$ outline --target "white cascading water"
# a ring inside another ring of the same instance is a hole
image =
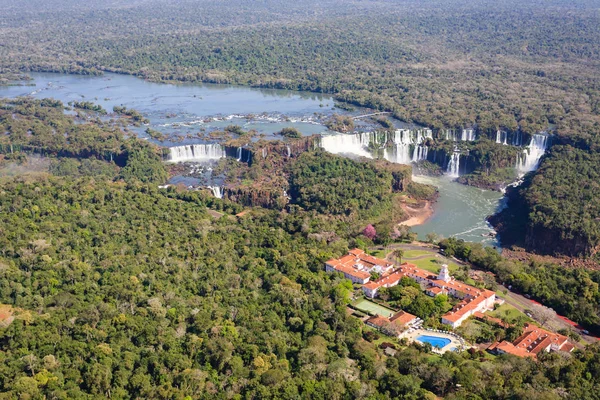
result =
[[[206,161],[215,160],[226,157],[225,149],[219,144],[196,144],[192,145],[187,145],[171,147],[170,149],[169,161],[173,162],[194,161]]]
[[[451,157],[451,159],[448,165],[447,170],[448,175],[452,177],[459,177],[460,175],[460,152],[454,152]]]
[[[209,190],[210,188],[215,198],[222,199],[223,197],[223,191],[221,187],[219,186],[208,186]]]
[[[462,131],[461,140],[464,141],[472,141],[476,140],[476,138],[475,131],[472,129],[463,129]]]
[[[410,153],[410,147],[413,142],[412,136],[410,130],[402,129],[401,131],[400,129],[395,131],[392,138],[394,145],[393,147],[387,148],[384,151],[384,158],[389,161],[394,163],[405,164],[409,164],[412,160]]]
[[[534,134],[531,139],[530,144],[523,150],[523,154],[517,158],[517,163],[516,167],[519,172],[524,173],[537,169],[540,160],[547,148],[548,136],[544,134]]]
[[[507,142],[508,133],[505,131],[498,130],[496,134],[496,143],[505,145],[509,144]]]
[[[236,157],[238,162],[241,161],[242,157],[242,147],[238,147],[237,150],[237,155]]]
[[[386,148],[384,152],[384,158],[389,161],[394,163],[407,164],[420,161],[427,159],[428,149],[424,144],[427,138],[433,138],[432,131],[428,129],[412,131],[405,129],[399,129],[394,132],[392,138],[394,146],[390,148]],[[413,151],[411,156],[410,147],[413,146]]]
[[[428,147],[423,145],[415,145],[413,153],[412,162],[417,162],[428,159],[427,158],[428,150]]]
[[[420,161],[426,159],[428,150],[424,143],[426,139],[434,137],[430,129],[413,130],[403,129],[399,129],[388,135],[387,133],[367,132],[351,134],[322,135],[320,146],[327,151],[334,154],[350,154],[369,158],[373,158],[369,148],[371,143],[382,147],[391,140],[393,146],[384,148],[384,158],[391,162],[405,164]],[[411,146],[413,146],[413,150],[411,155]]]
[[[328,152],[334,154],[350,154],[370,158],[372,157],[368,150],[371,134],[369,133],[358,133],[356,134],[343,134],[323,135],[321,138],[321,147]]]
[[[463,129],[460,136],[460,140],[463,141],[475,141],[476,139],[476,135],[474,130],[472,129]],[[459,136],[457,132],[453,130],[449,129],[448,128],[445,132],[445,139],[449,141],[457,141],[459,140]]]
[[[448,129],[447,129],[445,133],[445,139],[451,141],[457,141],[457,136],[455,131]]]
[[[517,131],[514,136],[512,141],[512,145],[517,146],[522,146],[522,133],[519,131]]]
[[[287,150],[287,157],[290,158],[291,156],[291,148],[288,146],[286,146]]]

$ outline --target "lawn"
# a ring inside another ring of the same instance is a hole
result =
[[[385,259],[387,254],[390,251],[389,250],[382,250],[377,250],[369,251],[369,255],[370,254],[375,257],[382,259]]]
[[[407,260],[407,262],[414,264],[420,268],[429,271],[433,273],[439,273],[442,264],[447,264],[449,268],[451,274],[460,269],[459,265],[439,255],[433,254],[431,257],[424,258],[416,260]]]
[[[432,255],[436,254],[431,251],[421,250],[405,250],[404,253],[404,257],[402,258],[412,258],[424,256],[428,255]]]
[[[530,320],[526,315],[513,306],[507,303],[504,303],[499,307],[495,310],[491,311],[486,314],[497,318],[508,317],[508,321],[514,321],[517,317],[522,316]]]
[[[361,299],[352,305],[356,308],[362,311],[373,314],[378,314],[382,316],[389,317],[397,312],[393,310],[382,306],[366,299]]]

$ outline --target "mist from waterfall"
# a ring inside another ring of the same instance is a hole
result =
[[[373,158],[368,149],[371,137],[371,133],[365,132],[366,133],[324,135],[321,138],[321,147],[328,152],[334,154],[345,154]]]

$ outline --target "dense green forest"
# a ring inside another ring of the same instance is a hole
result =
[[[81,123],[64,114],[65,108],[61,102],[50,99],[36,100],[28,99],[0,100],[0,131],[6,132],[0,139],[0,153],[9,159],[20,153],[26,153],[65,158],[85,158],[87,163],[103,160],[113,162],[115,166],[123,167],[121,177],[127,180],[135,178],[144,182],[163,183],[168,177],[159,155],[160,151],[155,146],[133,138],[127,138],[119,128],[107,123],[102,123],[98,120],[87,123]],[[62,175],[66,173],[63,167]],[[101,166],[105,164],[95,163]],[[70,164],[74,166],[74,161]]]
[[[66,0],[47,2],[6,1],[0,15],[0,82],[26,84],[20,73],[30,71],[55,71],[90,74],[112,71],[131,74],[156,81],[215,82],[331,93],[339,100],[391,112],[397,117],[436,129],[475,127],[478,132],[492,137],[498,128],[529,134],[551,128],[558,144],[573,146],[594,156],[600,139],[600,12],[594,0],[506,1],[348,1],[331,0],[296,3],[280,0],[249,3],[239,0],[216,2],[208,0],[168,1],[142,0],[121,4],[110,1],[98,1],[92,6]],[[509,151],[484,145],[469,157],[470,173],[460,182],[498,190],[515,177],[505,165],[515,157]],[[597,219],[584,222],[595,226],[576,229],[585,233],[573,250],[559,249],[563,253],[589,257],[597,244],[593,231],[598,231]],[[585,196],[579,190],[570,190],[577,194],[564,197],[565,208],[577,215],[587,215]],[[541,168],[531,186],[537,197],[551,198],[544,181],[552,181],[551,168]],[[549,215],[534,223],[539,227],[551,223],[559,237],[572,235],[564,221],[575,219]],[[531,250],[546,253],[552,252],[551,240],[528,241]],[[573,183],[588,179],[577,169],[568,168],[568,180]],[[539,212],[529,206],[527,215]]]
[[[597,123],[600,110],[600,84],[597,72],[600,53],[599,12],[594,1],[489,1],[391,1],[369,2],[311,1],[300,4],[279,0],[270,0],[250,5],[238,0],[215,3],[207,0],[176,2],[139,1],[124,6],[101,0],[95,7],[83,7],[64,0],[48,5],[12,0],[3,7],[0,21],[4,46],[0,47],[0,66],[7,70],[56,71],[95,73],[106,70],[130,73],[156,80],[204,81],[309,90],[334,94],[347,101],[392,111],[402,119],[416,121],[433,128],[449,128],[477,124],[482,132],[502,127],[532,133],[554,123],[566,135],[583,135]]]
[[[557,255],[579,256],[584,255],[598,257],[600,248],[600,203],[597,198],[600,193],[600,152],[592,147],[592,152],[567,145],[558,145],[553,147],[542,163],[537,173],[527,176],[523,184],[510,190],[508,196],[508,207],[492,219],[500,232],[503,242],[508,245],[514,244],[545,253]]]
[[[6,398],[185,398],[359,398],[382,399],[390,397],[424,399],[434,393],[452,399],[557,398],[594,399],[599,385],[600,348],[592,347],[567,358],[554,354],[541,356],[539,362],[506,356],[487,360],[478,352],[432,356],[425,350],[410,345],[388,359],[362,337],[363,323],[345,313],[348,285],[337,276],[325,274],[321,262],[346,250],[348,242],[316,240],[301,227],[307,222],[295,216],[283,217],[275,212],[260,215],[210,217],[202,193],[167,191],[140,184],[108,183],[86,177],[77,179],[42,177],[4,181],[0,198],[2,241],[0,259],[0,300],[20,310],[12,324],[0,329],[0,388]]]
[[[31,163],[42,154],[51,161],[47,170],[0,178],[0,308],[10,307],[12,316],[0,323],[0,397],[26,399],[51,398],[193,398],[378,399],[393,398],[432,399],[433,394],[451,399],[565,398],[594,399],[600,385],[600,349],[595,345],[569,355],[540,355],[538,362],[506,356],[492,358],[479,351],[434,355],[419,345],[400,346],[395,356],[385,356],[361,321],[348,314],[346,308],[352,286],[340,276],[324,273],[323,261],[346,252],[349,245],[362,239],[349,236],[341,225],[331,224],[329,208],[359,212],[373,208],[359,192],[356,199],[333,185],[333,205],[319,192],[307,197],[306,187],[315,184],[313,170],[321,170],[332,182],[348,178],[335,172],[341,169],[368,178],[375,189],[385,193],[404,190],[430,195],[425,186],[412,190],[403,166],[376,165],[334,157],[326,158],[319,152],[303,153],[290,167],[297,192],[291,213],[257,209],[236,218],[243,207],[198,190],[158,189],[156,183],[146,183],[145,168],[157,167],[153,147],[100,122],[75,123],[74,117],[63,115],[61,104],[20,100],[3,103],[2,123],[13,149],[0,157],[0,169]],[[587,324],[597,324],[597,276],[580,271],[572,276],[561,275],[555,266],[537,267],[506,263],[495,251],[454,241],[441,243],[446,250],[496,272],[500,277]],[[121,165],[102,156],[107,149],[117,154],[131,148]],[[426,317],[429,298],[425,298],[411,310]],[[86,143],[91,136],[101,143],[93,152]],[[403,300],[392,290],[389,299]],[[17,131],[13,138],[12,122],[16,120]],[[24,149],[36,143],[36,151]],[[60,142],[67,132],[70,140]]]
[[[223,398],[400,398],[431,399],[432,393],[452,399],[529,398],[594,398],[598,385],[600,348],[591,347],[568,358],[546,354],[537,362],[507,356],[490,359],[478,352],[432,356],[426,347],[403,346],[394,357],[386,357],[368,338],[362,323],[344,310],[350,290],[347,281],[323,271],[323,261],[346,251],[349,242],[343,237],[333,238],[318,234],[330,227],[303,213],[257,212],[234,218],[240,207],[197,192],[158,189],[134,178],[128,183],[100,175],[88,176],[83,165],[89,161],[111,165],[110,161],[58,157],[64,171],[69,164],[80,163],[77,173],[56,177],[44,173],[18,178],[3,178],[0,196],[0,302],[13,306],[16,319],[0,328],[0,389],[6,398]],[[222,211],[222,218],[207,210]]]
[[[373,333],[346,308],[354,288],[342,275],[324,273],[323,262],[367,241],[357,229],[371,220],[380,245],[403,237],[391,237],[401,194],[423,199],[434,195],[431,187],[410,183],[410,167],[344,159],[317,151],[304,152],[308,144],[275,143],[287,161],[273,153],[227,171],[227,179],[238,180],[238,202],[214,198],[209,192],[157,187],[169,177],[156,146],[125,134],[116,123],[93,116],[105,112],[89,102],[72,103],[76,113],[88,113],[86,120],[65,115],[66,105],[54,100],[0,99],[0,399],[435,399],[600,399],[600,346],[596,344],[567,353],[542,353],[536,360],[490,355],[478,350],[432,354],[430,346],[396,344],[396,355],[388,356],[373,339]],[[494,132],[498,127],[532,133],[553,126],[556,142],[535,173],[527,175],[522,186],[510,192],[509,207],[497,218],[502,238],[534,250],[576,255],[596,255],[600,245],[600,73],[600,12],[595,0],[515,0],[349,1],[135,0],[130,2],[58,0],[5,0],[0,15],[0,85],[27,84],[26,71],[55,71],[88,74],[116,71],[158,81],[201,81],[326,92],[350,103],[393,112],[396,117],[436,128],[459,128],[475,124],[480,132]],[[508,261],[492,249],[448,238],[439,243],[446,253],[495,273],[498,279],[596,331],[600,322],[600,276],[597,271],[566,269],[549,263]],[[469,144],[470,161],[479,173],[463,177],[488,184],[506,179],[516,150],[483,141]],[[289,200],[267,208],[247,207],[242,189],[260,184],[269,190],[255,193],[259,197],[289,189]],[[384,295],[422,317],[448,308],[421,295],[419,303],[405,305],[401,286]],[[138,124],[145,121],[139,112],[121,107],[111,110]],[[349,127],[351,120],[333,119],[330,123]]]

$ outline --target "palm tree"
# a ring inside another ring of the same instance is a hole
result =
[[[404,255],[404,250],[400,249],[397,249],[393,251],[393,255],[399,265],[400,264],[402,263],[402,259]]]

